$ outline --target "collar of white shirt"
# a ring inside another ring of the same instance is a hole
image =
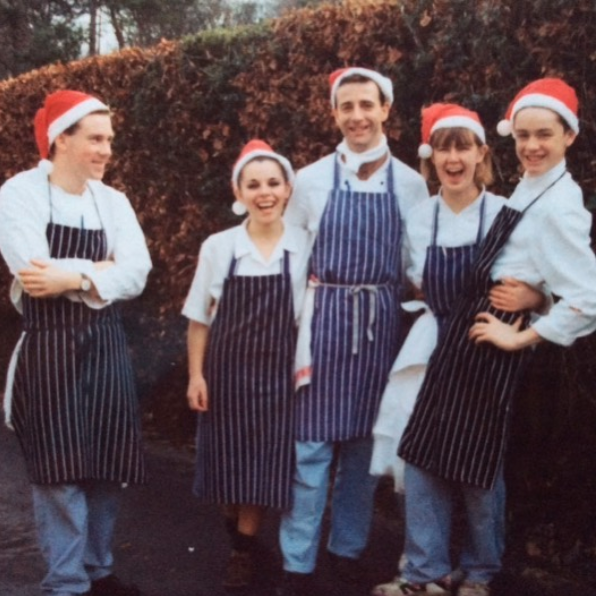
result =
[[[239,259],[246,255],[250,255],[256,260],[265,263],[273,263],[281,259],[285,250],[295,254],[299,249],[299,244],[296,235],[296,229],[284,222],[284,231],[270,258],[265,260],[254,244],[249,235],[247,229],[248,220],[245,220],[238,228],[238,232],[235,239],[234,252],[235,258]]]
[[[524,176],[514,191],[510,199],[511,206],[520,209],[524,208],[560,177],[566,170],[566,162],[564,159],[559,163],[541,176],[533,177]]]

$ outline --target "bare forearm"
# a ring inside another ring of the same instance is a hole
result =
[[[189,375],[190,379],[203,377],[203,366],[209,330],[209,327],[201,323],[194,321],[190,321],[188,329],[187,343]]]
[[[187,401],[190,408],[197,411],[202,412],[206,411],[209,406],[209,400],[207,384],[203,375],[203,365],[209,329],[206,325],[192,320],[189,324],[187,341],[188,345],[189,377],[189,382],[187,392]]]
[[[530,327],[522,331],[520,331],[515,334],[513,350],[520,350],[537,344],[543,341],[543,338],[531,327]]]

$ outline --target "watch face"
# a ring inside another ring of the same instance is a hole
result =
[[[85,292],[89,291],[91,288],[91,284],[90,280],[83,278],[81,282],[81,290]]]

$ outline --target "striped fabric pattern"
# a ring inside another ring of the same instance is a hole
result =
[[[471,272],[478,253],[478,249],[483,237],[486,203],[486,197],[482,196],[479,214],[478,231],[475,244],[449,247],[437,245],[440,202],[435,203],[431,244],[427,247],[425,264],[423,274],[423,290],[426,302],[430,307],[437,320],[440,336],[444,330],[446,318],[467,284]]]
[[[288,251],[284,256],[283,274],[260,276],[235,276],[233,260],[230,274],[224,283],[224,288],[215,319],[210,329],[205,371],[209,395],[209,410],[198,415],[197,438],[197,458],[194,489],[201,501],[228,504],[252,504],[286,509],[290,503],[290,486],[294,464],[293,411],[293,359],[296,337]]]
[[[334,188],[331,192],[321,221],[311,260],[311,272],[321,284],[316,290],[312,329],[312,382],[300,389],[297,396],[297,439],[301,441],[334,441],[365,437],[370,435],[388,373],[398,351],[400,335],[400,266],[401,224],[397,198],[394,192],[392,167],[388,168],[387,193],[353,192],[339,189],[339,171],[336,161]]]
[[[398,453],[406,461],[446,479],[492,489],[498,470],[502,463],[508,427],[509,410],[519,371],[526,358],[525,351],[507,352],[486,344],[477,345],[469,341],[468,332],[478,312],[489,311],[507,324],[519,318],[519,313],[506,313],[492,308],[487,295],[492,283],[490,276],[491,265],[523,213],[503,206],[481,245],[479,255],[472,272],[467,290],[458,301],[446,323],[444,332],[431,360],[411,418],[402,438]]]
[[[134,379],[119,311],[114,305],[97,310],[61,297],[50,299],[33,299],[24,295],[23,310],[25,336],[19,355],[14,385],[13,424],[25,455],[31,481],[40,484],[75,482],[90,479],[136,483],[144,481],[145,471],[140,439],[138,408]],[[54,258],[85,258],[97,261],[105,258],[106,243],[104,230],[86,230],[49,223],[47,230],[50,253]]]

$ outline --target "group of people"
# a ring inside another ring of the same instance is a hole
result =
[[[581,190],[566,171],[565,153],[580,130],[576,92],[560,79],[540,79],[523,88],[511,103],[499,132],[512,133],[523,176],[510,200],[488,192],[493,170],[484,127],[476,113],[456,104],[433,104],[422,111],[421,175],[391,155],[383,129],[393,102],[392,81],[375,70],[350,66],[330,74],[331,113],[343,138],[336,151],[294,174],[291,163],[260,139],[246,144],[231,172],[235,213],[248,215],[242,224],[209,237],[201,246],[197,269],[182,313],[188,318],[189,406],[198,413],[194,491],[201,502],[221,504],[232,547],[222,584],[229,589],[248,586],[254,578],[254,542],[266,509],[281,509],[280,540],[284,571],[279,596],[314,595],[314,577],[325,510],[330,497],[331,515],[327,554],[339,581],[356,579],[371,525],[377,477],[370,473],[374,454],[373,427],[400,400],[410,399],[406,417],[394,424],[390,457],[399,459],[405,498],[405,544],[397,578],[372,589],[373,596],[405,596],[430,593],[463,596],[488,596],[503,555],[505,493],[503,471],[509,417],[516,385],[533,345],[543,340],[565,345],[596,330],[596,260],[590,246],[591,215],[583,206]],[[140,294],[151,266],[143,235],[126,197],[101,182],[114,138],[107,105],[75,90],[49,94],[34,123],[42,161],[38,167],[13,177],[0,188],[0,250],[14,277],[10,298],[23,315],[23,330],[9,368],[4,410],[21,443],[33,488],[35,517],[48,572],[41,585],[45,595],[139,596],[139,589],[113,575],[111,542],[121,485],[145,480],[136,401],[117,302]],[[449,554],[452,509],[455,496],[462,495],[468,528],[457,565]],[[415,383],[392,380],[400,362],[421,362]],[[401,304],[411,297],[425,311],[408,331]],[[427,179],[440,183],[439,195],[429,197]]]
[[[367,543],[377,478],[369,472],[374,451],[373,431],[382,400],[399,401],[415,386],[408,415],[392,438],[404,472],[406,538],[398,577],[373,589],[374,596],[399,596],[421,593],[488,596],[491,581],[500,569],[504,545],[505,497],[503,466],[510,411],[517,381],[533,345],[544,340],[566,345],[596,329],[596,261],[590,246],[591,215],[583,207],[581,191],[566,171],[565,154],[579,131],[576,92],[560,79],[542,79],[529,84],[514,98],[500,131],[513,134],[524,176],[509,201],[486,190],[492,182],[492,162],[482,123],[477,113],[455,104],[433,104],[422,111],[421,175],[391,155],[383,131],[394,98],[391,81],[374,70],[347,67],[330,75],[330,110],[343,138],[336,151],[299,171],[295,179],[289,162],[261,140],[248,142],[233,169],[232,182],[236,202],[249,214],[241,225],[209,237],[200,250],[198,267],[183,312],[189,319],[189,405],[198,412],[195,492],[202,502],[223,504],[232,547],[223,583],[229,588],[249,585],[254,572],[251,551],[263,512],[268,506],[281,509],[280,541],[284,570],[279,596],[315,594],[314,577],[323,520],[330,487],[331,515],[327,555],[339,579],[350,580],[360,573],[358,561]],[[414,385],[398,382],[388,393],[387,386],[396,362],[413,360],[405,351],[424,341],[422,372]],[[462,495],[468,527],[458,565],[453,565],[449,551],[453,499]],[[405,332],[401,304],[411,296],[427,311],[423,332],[415,322],[400,354]],[[440,183],[440,194],[429,198],[425,177]]]

